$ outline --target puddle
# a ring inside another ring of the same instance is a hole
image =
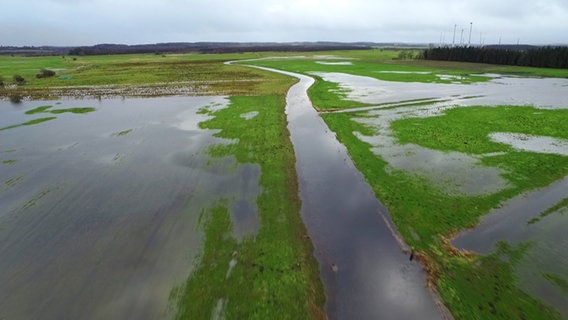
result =
[[[315,63],[323,65],[352,65],[352,62],[350,61],[340,61],[336,62],[322,61],[315,61]]]
[[[245,113],[240,115],[240,117],[246,120],[250,120],[256,117],[259,113],[258,111],[250,111],[252,112]]]
[[[326,311],[330,319],[410,319],[419,314],[422,319],[439,319],[441,316],[432,297],[425,286],[425,275],[419,263],[410,261],[393,234],[388,213],[375,197],[370,187],[351,161],[345,148],[335,137],[312,106],[306,92],[314,80],[307,76],[261,68],[293,76],[301,80],[288,91],[286,110],[291,138],[295,151],[303,218],[315,248],[315,254],[320,266],[320,272],[327,296]]]
[[[211,145],[235,143],[214,136],[216,131],[199,129],[198,123],[208,118],[198,112],[204,108],[223,108],[229,103],[225,97],[172,97],[168,98],[92,100],[62,100],[62,107],[92,107],[97,110],[82,114],[70,113],[58,114],[56,119],[38,124],[1,131],[0,150],[11,150],[9,157],[20,160],[0,172],[0,180],[5,182],[0,192],[0,318],[15,319],[120,319],[124,318],[151,319],[171,318],[168,299],[172,288],[184,282],[194,266],[194,259],[201,250],[202,234],[198,220],[202,209],[211,207],[222,199],[226,201],[234,220],[236,238],[255,233],[258,228],[256,201],[259,192],[260,166],[253,164],[238,164],[234,157],[210,158],[207,151]],[[0,101],[0,126],[24,122],[37,115],[26,115],[25,111],[54,103],[43,101],[27,101],[17,106]]]
[[[508,183],[502,176],[506,172],[502,169],[482,165],[482,157],[487,156],[492,156],[496,154],[482,155],[474,155],[458,152],[447,152],[430,149],[414,144],[400,144],[393,134],[390,124],[394,121],[406,118],[415,118],[436,116],[453,107],[442,105],[429,105],[417,107],[401,107],[394,109],[377,109],[366,112],[366,118],[353,118],[353,120],[372,127],[376,129],[376,134],[372,136],[366,136],[359,133],[355,133],[358,138],[372,146],[372,152],[384,159],[391,167],[424,177],[440,190],[449,195],[468,195],[475,196],[496,193],[508,187]]]
[[[568,156],[568,140],[544,136],[539,136],[517,133],[491,133],[489,136],[492,141],[509,145],[517,150],[540,153],[555,154],[566,156]]]
[[[432,72],[428,72],[410,71],[377,71],[377,73],[388,74],[419,74],[421,75],[432,74]]]

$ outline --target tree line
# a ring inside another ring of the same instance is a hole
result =
[[[568,47],[561,46],[557,47],[548,46],[546,47],[535,47],[530,49],[522,50],[505,49],[499,48],[483,47],[459,46],[457,47],[436,47],[427,49],[422,52],[420,58],[427,60],[438,60],[468,62],[509,65],[535,67],[556,68],[568,68]]]

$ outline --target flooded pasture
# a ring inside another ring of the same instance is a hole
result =
[[[506,77],[494,76],[491,81],[466,85],[458,84],[405,83],[387,82],[371,78],[337,73],[317,73],[323,79],[337,83],[346,94],[346,99],[378,105],[339,111],[357,113],[351,119],[374,129],[373,136],[354,132],[359,139],[370,144],[373,152],[387,162],[391,168],[401,170],[425,179],[449,196],[481,196],[494,194],[511,187],[503,167],[493,167],[483,164],[482,159],[490,157],[499,156],[503,153],[471,154],[455,151],[444,151],[431,149],[411,143],[402,144],[396,138],[390,123],[401,119],[443,116],[445,111],[458,107],[507,105],[532,106],[538,109],[568,109],[568,79]],[[496,243],[503,241],[514,246],[529,244],[520,262],[513,267],[523,290],[551,304],[567,317],[566,296],[568,244],[565,232],[567,225],[568,176],[545,188],[531,191],[513,198],[485,217],[479,226],[460,235],[453,242],[457,247],[485,254],[494,252]],[[568,156],[568,139],[513,132],[493,132],[486,138],[491,141],[510,146],[512,151],[542,153],[564,156]],[[409,106],[408,101],[425,102]],[[535,115],[541,113],[535,109]]]
[[[315,248],[315,255],[320,265],[320,271],[327,297],[326,309],[330,319],[371,319],[375,318],[408,319],[419,315],[423,319],[442,319],[440,311],[425,285],[425,275],[419,263],[410,260],[398,241],[387,211],[375,197],[373,192],[349,157],[346,149],[336,138],[313,107],[307,95],[307,90],[315,80],[303,75],[281,72],[301,80],[289,90],[287,97],[287,109],[289,128],[297,159],[296,168],[298,175],[303,218]]]
[[[486,105],[530,105],[540,108],[568,108],[568,79],[544,78],[531,78],[511,77],[492,75],[485,75],[493,78],[489,81],[469,84],[451,83],[453,84],[384,81],[369,77],[342,73],[324,72],[311,72],[327,81],[337,83],[342,91],[346,93],[346,99],[371,104],[381,104],[424,99],[433,99],[444,100],[446,105],[457,104],[461,106]]]
[[[521,260],[515,267],[515,271],[519,279],[520,286],[529,293],[541,298],[550,303],[562,313],[564,317],[568,317],[568,307],[565,302],[566,296],[565,288],[556,284],[554,279],[566,279],[568,274],[568,240],[566,236],[566,226],[568,226],[568,203],[559,206],[555,206],[568,198],[568,177],[565,178],[545,188],[522,194],[508,201],[483,218],[481,223],[474,229],[463,232],[454,239],[453,243],[456,247],[484,254],[489,254],[495,250],[498,242],[504,241],[513,246],[528,244],[528,250],[524,252]]]
[[[171,318],[175,302],[168,300],[173,288],[182,284],[191,272],[202,245],[202,232],[199,226],[199,213],[221,201],[225,201],[233,217],[235,237],[255,233],[258,227],[256,201],[259,190],[260,167],[253,164],[239,164],[233,157],[211,158],[207,152],[211,145],[234,143],[214,136],[215,131],[199,129],[198,124],[210,117],[197,112],[202,108],[225,108],[229,100],[223,97],[173,97],[167,98],[92,100],[31,101],[18,104],[0,102],[0,249],[0,318],[13,319],[150,319]],[[87,113],[73,112],[82,108],[91,108]]]

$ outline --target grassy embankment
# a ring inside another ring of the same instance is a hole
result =
[[[505,169],[510,188],[495,194],[484,196],[450,196],[433,187],[423,178],[390,168],[384,160],[372,153],[371,146],[355,136],[354,131],[373,136],[376,129],[353,121],[352,117],[365,116],[365,113],[349,114],[322,114],[324,119],[330,128],[347,147],[353,160],[372,186],[377,195],[389,209],[395,223],[407,242],[416,250],[428,269],[431,279],[457,319],[548,319],[561,317],[557,311],[523,292],[517,285],[514,269],[526,252],[528,243],[514,248],[502,243],[496,252],[487,256],[468,255],[455,250],[448,243],[448,238],[459,230],[475,225],[480,217],[488,212],[502,201],[522,192],[547,185],[568,174],[568,158],[563,156],[514,151],[508,146],[491,142],[488,137],[489,132],[516,132],[568,138],[565,121],[568,111],[538,110],[528,107],[502,107],[497,108],[462,108],[450,110],[444,116],[421,119],[404,119],[392,123],[392,129],[401,143],[414,143],[437,150],[462,152],[472,154],[499,152],[504,154],[482,159],[484,164]],[[504,67],[458,63],[442,63],[438,68],[434,62],[399,61],[404,65],[398,65],[393,61],[374,63],[367,58],[366,62],[353,62],[352,66],[327,66],[308,61],[263,61],[256,64],[303,73],[310,72],[342,72],[379,78],[393,75],[389,73],[378,76],[373,72],[381,70],[419,71],[448,74],[450,69],[455,74],[506,71],[510,73],[530,72],[536,76],[551,74],[566,76],[568,72],[543,69]],[[316,85],[309,92],[320,109],[357,107],[361,105],[343,100],[344,95],[326,92],[333,84]],[[420,74],[405,74],[403,78],[395,74],[393,78],[384,78],[380,80],[429,82],[428,78]],[[566,283],[557,280],[557,276],[548,276],[556,283]],[[466,65],[468,70],[454,69]]]
[[[211,157],[234,156],[239,163],[253,163],[259,165],[261,170],[260,186],[261,192],[257,198],[259,226],[258,234],[239,240],[233,238],[231,216],[224,200],[202,213],[201,220],[204,233],[204,245],[202,254],[187,282],[174,290],[171,297],[178,319],[209,319],[216,313],[229,319],[325,319],[323,310],[324,294],[319,278],[318,265],[312,255],[313,250],[301,219],[295,168],[295,158],[286,125],[285,106],[285,93],[295,80],[284,76],[240,66],[224,65],[224,61],[240,58],[255,58],[257,54],[233,55],[175,55],[169,56],[139,55],[63,58],[42,58],[2,57],[0,74],[22,74],[30,83],[11,90],[37,98],[48,96],[54,86],[142,85],[159,87],[171,82],[198,83],[208,86],[206,94],[234,95],[228,108],[215,112],[205,109],[213,118],[199,125],[203,128],[216,129],[219,137],[234,139],[234,144],[211,147]],[[57,74],[67,76],[36,80],[34,76],[41,68],[62,68]],[[33,115],[59,112],[50,106],[42,106],[29,111]],[[259,114],[248,121],[239,115],[255,110]],[[236,262],[228,275],[230,261]],[[87,95],[92,88],[84,88]]]

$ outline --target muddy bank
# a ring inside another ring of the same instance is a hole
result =
[[[290,89],[287,96],[287,112],[290,132],[297,160],[296,165],[302,202],[302,215],[315,248],[315,255],[320,265],[320,270],[327,297],[326,309],[330,319],[370,319],[374,318],[405,319],[415,318],[418,314],[423,319],[437,319],[442,318],[434,300],[425,285],[425,275],[419,263],[410,260],[391,231],[388,213],[375,197],[371,189],[350,159],[344,146],[340,144],[313,107],[307,95],[307,90],[315,80],[303,75],[262,68],[266,70],[281,73],[298,78],[299,82]]]

